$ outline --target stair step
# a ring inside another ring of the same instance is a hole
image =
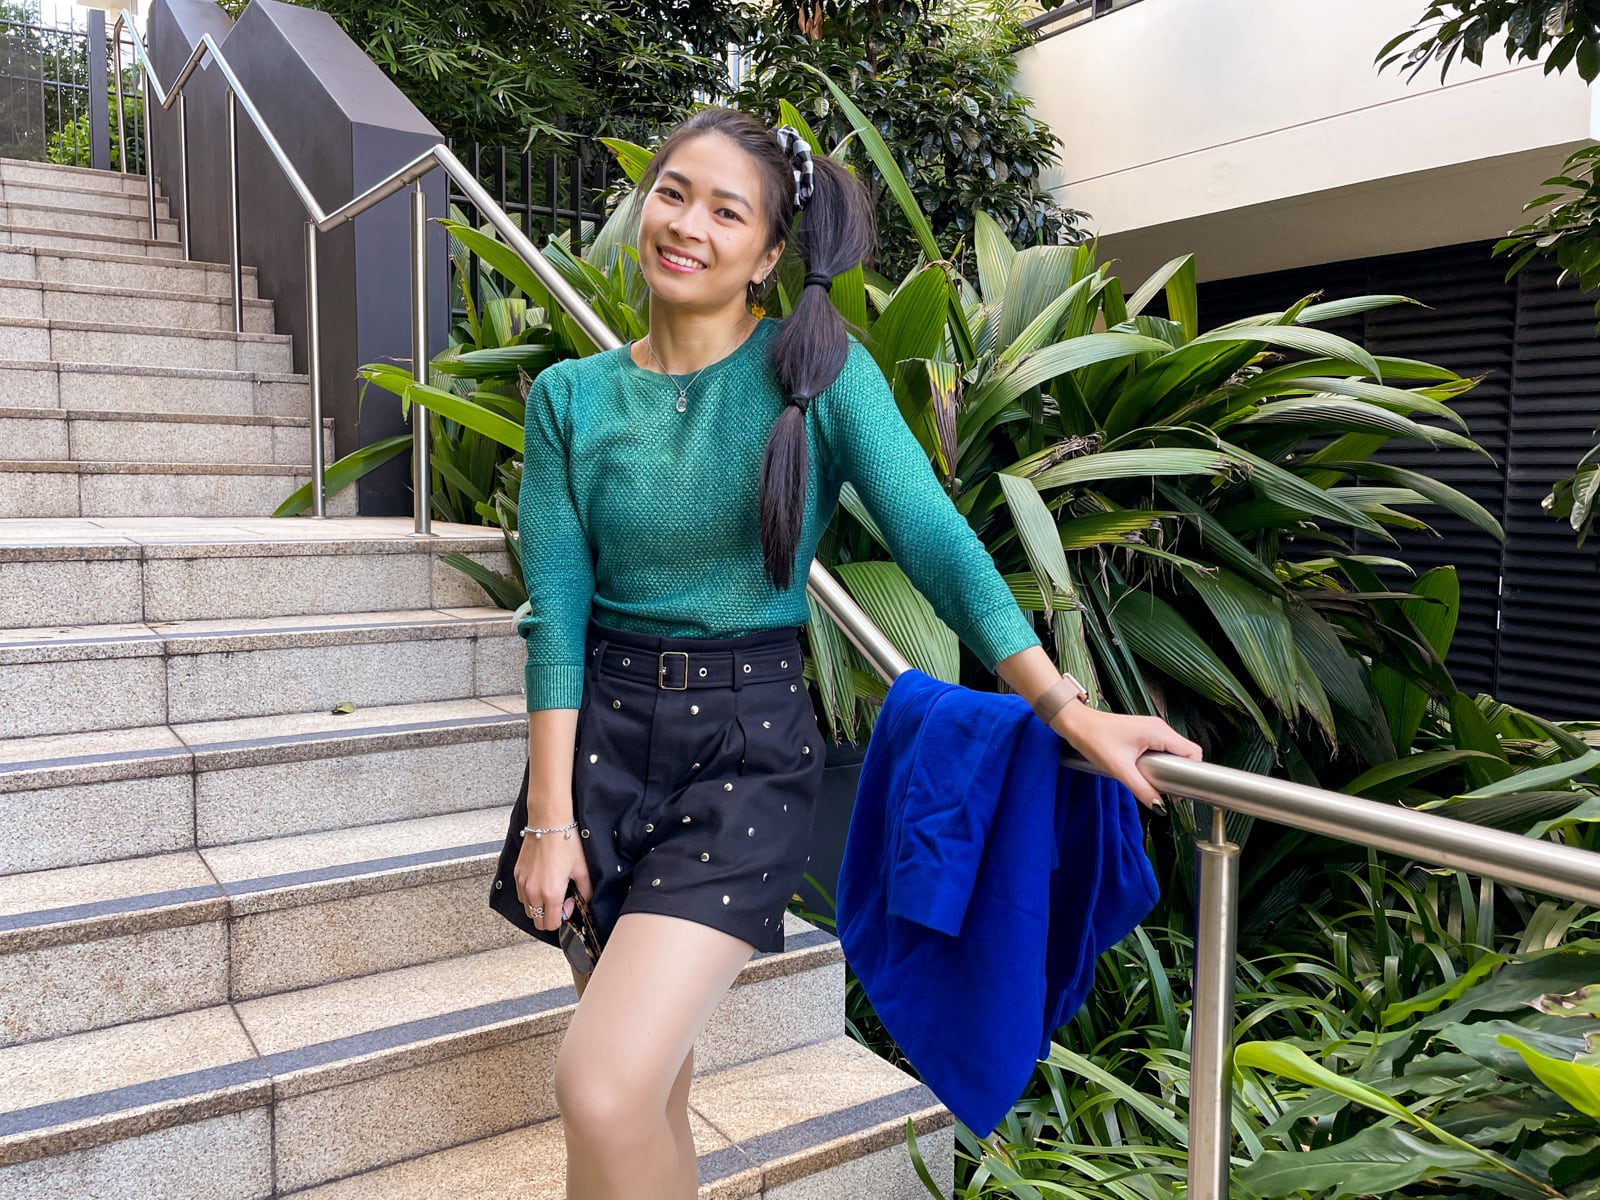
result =
[[[440,558],[460,552],[501,573],[511,569],[499,531],[439,521],[428,538],[414,536],[410,519],[389,517],[309,519],[120,517],[0,521],[0,629],[19,629],[111,623],[166,623],[227,618],[316,617],[339,613],[389,610],[454,610],[488,603],[481,589]]]
[[[147,215],[96,211],[70,210],[55,206],[0,201],[0,223],[15,229],[35,229],[58,232],[62,231],[101,236],[128,238],[147,236],[150,228]],[[155,240],[177,242],[180,237],[178,220],[168,217],[157,217],[158,236]]]
[[[102,212],[139,216],[148,222],[148,197],[142,189],[138,192],[91,186],[86,187],[66,180],[11,180],[0,170],[0,204],[15,204],[80,212]],[[158,195],[156,203],[158,218],[170,218],[168,201]]]
[[[93,626],[0,631],[0,705],[9,715],[8,734],[25,737],[328,710],[346,702],[361,707],[504,695],[521,691],[523,648],[510,614],[496,608],[195,621],[160,625]]]
[[[0,157],[0,181],[11,183],[32,183],[125,192],[129,194],[146,195],[148,184],[145,175]]]
[[[906,1150],[905,1121],[911,1119],[932,1177],[939,1183],[953,1182],[954,1121],[926,1088],[845,1036],[790,1050],[697,1079],[690,1092],[690,1119],[699,1159],[700,1195],[708,1200],[771,1197],[775,1200],[820,1200],[851,1196],[876,1200],[928,1200]],[[565,1149],[561,1120],[554,1119],[300,1192],[296,1200],[557,1200],[566,1195],[562,1177]]]
[[[262,464],[182,464],[150,462],[42,461],[0,462],[0,517],[35,519],[62,517],[189,515],[200,517],[256,516],[270,512],[311,478],[309,466]],[[357,493],[348,489],[329,499],[328,510],[336,515],[354,515]]]
[[[167,464],[267,464],[308,467],[311,460],[309,421],[295,418],[197,414],[149,413],[42,408],[36,409],[0,407],[0,446],[7,461],[157,462]],[[325,460],[333,460],[332,419],[324,419]]]
[[[359,708],[352,713],[317,712],[10,739],[0,742],[0,825],[29,828],[29,836],[0,843],[0,876],[338,829],[371,822],[429,817],[514,796],[525,759],[525,699],[518,695]],[[85,812],[119,833],[112,839],[82,837]]]
[[[150,239],[136,235],[122,236],[33,227],[0,223],[0,244],[43,250],[118,255],[138,255],[152,259],[183,260],[183,248],[179,242]]]
[[[516,788],[514,781],[495,807],[134,859],[0,877],[0,1047],[291,990],[513,944],[526,938],[487,907],[488,890]]]
[[[98,253],[81,250],[67,251],[0,244],[0,279],[54,283],[98,285],[127,291],[168,292],[231,298],[231,270],[229,265],[194,261],[153,259],[143,255]],[[242,291],[247,300],[258,297],[256,267],[245,265],[241,272]]]
[[[304,374],[186,368],[161,365],[141,366],[88,362],[82,363],[0,359],[0,392],[7,404],[21,407],[81,409],[150,413],[310,417],[309,378]]]
[[[0,323],[16,319],[49,320],[102,324],[139,324],[160,328],[233,331],[233,311],[231,298],[73,283],[0,280]],[[243,315],[246,333],[274,333],[274,306],[269,300],[245,299]]]
[[[84,1195],[144,1195],[158,1163],[181,1157],[181,1172],[206,1172],[165,1195],[205,1196],[211,1200],[292,1192],[555,1117],[552,1083],[556,1052],[576,999],[563,958],[555,949],[524,938],[512,945],[297,990],[0,1049],[0,1197],[43,1195],[44,1180],[71,1178]],[[697,1075],[714,1095],[717,1073],[813,1044],[838,1045],[842,1031],[843,963],[836,939],[790,916],[783,953],[757,955],[747,964],[695,1047]],[[937,1119],[930,1099],[899,1086],[880,1085],[875,1099],[900,1094],[899,1109]],[[738,1088],[725,1086],[728,1112],[707,1104],[707,1121],[734,1120]],[[793,1065],[791,1087],[822,1063],[815,1057]],[[841,1095],[858,1096],[841,1068]],[[844,1068],[849,1050],[827,1060]],[[875,1070],[856,1056],[857,1071]]]
[[[288,335],[157,327],[134,324],[12,318],[0,322],[0,359],[199,368],[257,372],[288,372],[292,370],[292,338]]]

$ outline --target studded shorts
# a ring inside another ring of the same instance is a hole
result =
[[[801,649],[796,632],[788,628],[728,638],[657,637],[609,629],[591,620],[587,631],[585,683],[575,742],[574,805],[593,889],[592,909],[603,939],[624,912],[653,912],[685,918],[729,933],[761,951],[782,949],[783,914],[806,869],[815,801],[823,770],[822,739],[802,677]],[[729,654],[731,684],[703,687],[683,669],[681,652]]]

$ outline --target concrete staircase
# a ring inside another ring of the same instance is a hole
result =
[[[183,261],[170,221],[149,241],[142,178],[0,160],[0,762],[0,1110],[0,1200],[239,1199],[294,1195],[329,1200],[560,1200],[563,1145],[551,1089],[554,1056],[577,998],[560,954],[516,932],[486,907],[487,888],[524,754],[519,642],[508,616],[439,559],[453,550],[504,567],[500,538],[459,525],[418,540],[403,519],[270,520],[264,515],[309,473],[308,388],[246,270],[248,334],[232,334],[227,268]],[[860,1048],[843,1030],[844,963],[834,938],[789,916],[785,951],[751,960],[698,1045],[692,1104],[704,1197],[924,1198],[905,1148],[905,1122],[913,1121],[934,1179],[949,1186],[953,1149],[952,1119],[923,1086]]]

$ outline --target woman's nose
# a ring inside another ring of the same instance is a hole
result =
[[[702,238],[703,234],[703,223],[697,211],[690,207],[679,211],[669,222],[669,229],[674,235],[686,240]]]

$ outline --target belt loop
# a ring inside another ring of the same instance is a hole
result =
[[[599,637],[591,655],[595,677],[599,678],[602,673],[603,662],[606,651],[610,643],[605,637]]]
[[[729,651],[728,656],[730,663],[730,671],[732,679],[732,690],[737,691],[742,690],[745,680],[744,673],[742,669],[741,654],[737,651]]]

